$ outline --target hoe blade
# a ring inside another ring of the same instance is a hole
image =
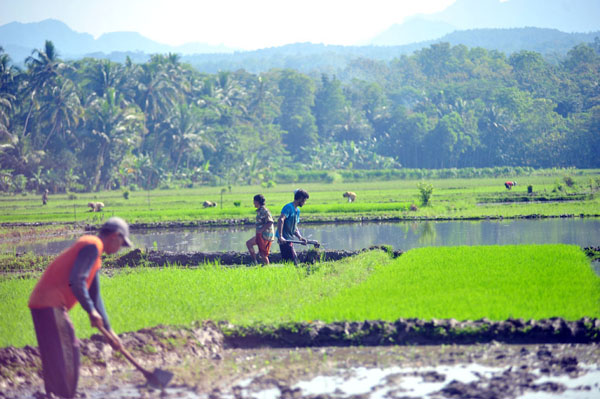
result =
[[[153,373],[147,373],[146,376],[148,384],[156,388],[164,388],[168,385],[172,378],[173,378],[174,374],[168,371],[156,368]]]

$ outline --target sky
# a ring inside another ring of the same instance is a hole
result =
[[[442,11],[456,0],[196,0],[0,0],[0,25],[12,22],[37,22],[50,18],[60,20],[77,32],[88,33],[96,38],[103,33],[122,31],[135,31],[155,41],[175,46],[195,42],[246,50],[280,46],[285,44],[303,42],[343,45],[356,45],[364,43],[393,25],[417,14],[429,14]]]

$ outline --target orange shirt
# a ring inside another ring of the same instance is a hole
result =
[[[99,237],[90,235],[85,235],[80,238],[69,248],[62,253],[49,265],[36,285],[30,297],[28,307],[34,309],[54,307],[70,309],[78,302],[69,285],[69,277],[79,252],[84,247],[91,244],[96,246],[98,250],[98,256],[91,270],[87,279],[87,287],[89,288],[97,272],[101,266],[101,255],[103,251],[103,244]]]

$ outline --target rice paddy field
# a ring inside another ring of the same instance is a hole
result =
[[[292,184],[278,185],[268,188],[256,186],[209,187],[127,192],[115,191],[50,195],[48,204],[42,207],[40,195],[0,195],[0,223],[33,223],[46,222],[99,224],[109,216],[117,215],[132,223],[167,222],[191,222],[201,220],[254,219],[253,195],[263,193],[267,201],[266,206],[275,214],[287,203],[292,201],[294,189],[301,187],[310,192],[310,198],[302,210],[303,220],[326,220],[372,218],[457,218],[516,217],[530,215],[558,216],[569,215],[600,216],[600,199],[595,195],[600,185],[600,170],[582,171],[571,179],[569,187],[565,183],[565,174],[561,172],[530,176],[515,176],[519,184],[509,191],[504,186],[505,178],[442,179],[422,181],[434,187],[428,206],[422,206],[417,180],[376,181]],[[101,201],[105,206],[102,212],[91,212],[87,203]],[[358,196],[355,203],[348,203],[341,195],[346,191],[354,191]],[[203,208],[202,203],[206,200],[216,202],[215,208]],[[409,210],[414,203],[417,209]],[[528,185],[532,192],[528,194]]]
[[[310,266],[276,265],[265,267],[226,267],[214,264],[183,268],[176,265],[164,268],[125,268],[101,274],[101,287],[104,300],[113,328],[119,333],[157,325],[186,325],[197,320],[226,320],[237,325],[252,325],[256,323],[275,325],[296,321],[326,321],[395,320],[399,318],[454,318],[460,320],[475,320],[485,317],[492,320],[503,320],[509,318],[537,319],[557,317],[573,320],[583,317],[600,317],[600,277],[590,268],[590,261],[578,246],[543,245],[449,247],[433,247],[410,250],[394,260],[383,251],[372,251],[336,262],[328,262]],[[26,302],[39,276],[39,270],[28,277],[2,276],[0,283],[0,347],[35,345],[36,341]],[[87,337],[93,333],[85,313],[78,304],[71,313],[78,337]]]

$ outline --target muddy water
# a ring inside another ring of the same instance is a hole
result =
[[[563,243],[578,245],[584,247],[600,245],[600,218],[553,218],[551,219],[533,219],[498,221],[435,221],[380,223],[305,224],[299,225],[303,235],[319,241],[328,249],[345,250],[358,250],[375,245],[390,245],[397,249],[404,250],[425,246],[489,245]],[[252,225],[232,228],[165,229],[137,230],[132,232],[132,239],[137,247],[177,252],[212,252],[229,251],[246,252],[245,241],[252,236],[254,231]],[[3,252],[22,252],[31,251],[39,254],[50,255],[58,253],[71,244],[76,236],[70,236],[48,241],[29,242],[25,243],[14,242],[2,244]],[[276,244],[273,249],[278,252]]]
[[[171,386],[162,392],[146,387],[139,373],[119,371],[109,376],[99,375],[82,379],[78,397],[97,399],[138,398],[227,399],[290,399],[311,398],[332,399],[353,398],[357,399],[410,398],[511,398],[528,399],[539,398],[588,399],[600,397],[600,351],[598,345],[509,345],[492,343],[481,345],[355,347],[226,349],[219,359],[205,359],[171,367],[176,376]],[[36,395],[27,394],[21,397],[32,398]]]

